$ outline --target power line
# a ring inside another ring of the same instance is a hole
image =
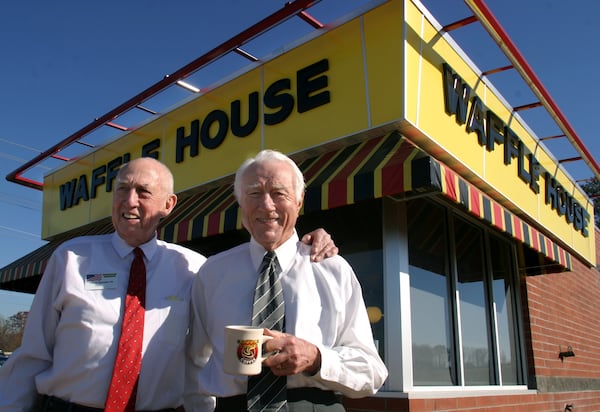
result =
[[[25,235],[29,236],[34,237],[37,239],[40,239],[40,234],[37,234],[20,230],[19,229],[11,228],[6,226],[0,225],[0,229],[9,231]]]
[[[1,138],[0,137],[0,141],[3,142],[19,147],[29,150],[39,153],[42,153],[42,151],[38,149],[34,148],[30,146],[24,145],[20,143],[14,142],[7,139]]]
[[[32,210],[37,211],[41,211],[41,201],[37,201],[30,199],[22,197],[15,196],[14,194],[3,192],[0,191],[0,202],[21,207]]]
[[[17,147],[38,153],[42,153],[42,151],[33,147],[16,142],[0,137],[0,142],[6,143]],[[18,157],[8,153],[4,152],[0,152],[0,157],[15,161],[19,163],[25,163],[29,161],[29,159],[25,159],[21,157]],[[47,170],[51,170],[51,168],[43,165],[39,164],[35,166]]]
[[[15,156],[4,152],[0,152],[0,157],[2,157],[11,160],[21,163],[25,163],[29,161],[28,159],[23,159],[25,158]],[[51,168],[40,164],[39,164],[35,166],[46,170],[51,170]]]

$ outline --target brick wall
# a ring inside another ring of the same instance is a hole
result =
[[[530,370],[531,377],[537,381],[539,390],[544,390],[539,384],[551,378],[557,381],[564,379],[579,381],[582,385],[588,385],[588,389],[600,390],[600,273],[595,267],[591,268],[574,259],[571,272],[557,273],[525,278],[526,296],[525,307],[528,311],[529,333],[529,359],[532,364]],[[569,345],[576,356],[559,359],[559,351],[566,351]],[[596,232],[597,254],[600,244],[600,234]]]
[[[571,405],[573,412],[600,411],[600,391],[586,391],[580,392],[546,393],[521,395],[476,396],[457,398],[422,399],[375,398],[356,399],[343,399],[347,412],[378,412],[382,411],[415,412],[439,411],[448,412],[508,412],[565,412],[567,405]]]

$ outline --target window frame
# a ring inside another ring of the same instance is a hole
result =
[[[455,392],[463,395],[468,392],[495,391],[516,391],[520,393],[527,389],[527,357],[524,334],[523,306],[521,300],[521,285],[519,279],[517,248],[516,240],[509,238],[474,218],[438,196],[427,196],[428,200],[443,206],[448,226],[449,247],[452,252],[450,256],[450,279],[452,283],[448,298],[451,306],[454,345],[453,350],[456,357],[463,351],[458,349],[460,329],[457,324],[456,270],[453,240],[455,234],[454,219],[461,219],[468,224],[473,225],[480,231],[484,243],[482,247],[485,275],[484,284],[487,324],[492,328],[488,336],[494,361],[489,362],[493,371],[494,383],[487,385],[465,385],[462,375],[462,360],[455,360],[459,380],[457,385],[447,386],[417,386],[413,383],[412,332],[410,294],[410,278],[408,248],[408,202],[417,198],[403,199],[386,198],[382,203],[383,253],[384,265],[384,304],[387,316],[385,316],[386,363],[391,373],[382,391],[391,391],[427,393],[429,397],[441,392],[445,396]],[[508,245],[511,258],[510,270],[511,304],[514,311],[513,327],[517,375],[517,384],[501,384],[501,356],[498,338],[498,321],[494,308],[491,237]]]

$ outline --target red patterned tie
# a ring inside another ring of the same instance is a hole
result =
[[[141,367],[145,304],[146,272],[143,256],[143,251],[137,247],[134,251],[135,256],[131,266],[121,334],[111,382],[105,408],[105,412],[135,412],[135,405],[139,374]]]

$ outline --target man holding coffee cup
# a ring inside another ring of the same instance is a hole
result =
[[[354,398],[372,395],[382,386],[387,376],[387,370],[375,347],[359,282],[348,262],[338,255],[320,262],[311,262],[308,249],[299,241],[295,226],[303,201],[305,183],[302,173],[291,159],[279,152],[264,149],[255,157],[244,162],[235,175],[234,192],[242,213],[242,223],[251,235],[251,241],[209,258],[202,268],[192,287],[192,320],[188,353],[190,359],[186,389],[189,395],[198,392],[216,397],[216,412],[268,410],[312,411],[315,404],[322,410],[344,411],[337,393]],[[263,404],[256,410],[253,378],[224,371],[225,357],[237,357],[239,361],[248,362],[248,354],[241,355],[239,350],[248,350],[247,338],[236,338],[236,345],[226,341],[225,328],[231,325],[253,325],[256,288],[263,256],[275,253],[270,266],[276,268],[274,278],[281,286],[284,301],[278,306],[285,309],[283,331],[265,329],[264,334],[270,338],[262,346],[267,355],[261,355],[258,347],[250,353],[263,361],[263,374],[285,377],[284,389],[271,397],[281,402],[274,408],[260,398],[256,404]],[[225,353],[225,347],[239,348]]]

